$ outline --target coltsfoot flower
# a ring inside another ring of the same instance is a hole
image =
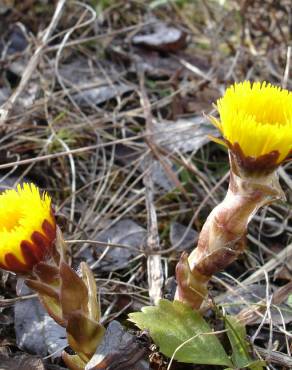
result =
[[[228,190],[224,199],[209,214],[199,236],[197,246],[188,257],[183,254],[176,268],[176,275],[178,286],[175,298],[191,305],[194,309],[198,309],[204,300],[207,293],[207,285],[212,275],[222,271],[242,253],[246,247],[246,237],[248,224],[259,208],[276,201],[285,199],[284,194],[281,188],[276,170],[279,165],[292,154],[292,93],[288,91],[264,82],[263,83],[247,81],[233,85],[227,89],[224,96],[216,102],[221,120],[211,117],[212,122],[217,126],[224,138],[218,141],[228,147],[230,163],[230,177]]]
[[[51,207],[51,198],[45,193],[41,195],[39,189],[33,184],[24,183],[22,186],[18,185],[16,190],[7,190],[0,195],[0,268],[14,272],[23,273],[31,271],[34,265],[46,258],[50,254],[56,235],[56,225],[53,213]]]
[[[271,172],[291,154],[292,146],[292,93],[287,90],[277,87],[265,82],[255,82],[245,81],[228,87],[223,97],[217,101],[217,107],[221,120],[211,117],[212,122],[220,131],[223,137],[223,142],[228,147],[242,169],[250,174],[253,172]]]

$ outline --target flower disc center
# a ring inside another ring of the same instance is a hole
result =
[[[7,212],[7,214],[0,216],[0,222],[2,229],[6,229],[7,231],[11,231],[19,226],[20,226],[20,224],[21,214],[16,212],[11,214],[10,212]]]

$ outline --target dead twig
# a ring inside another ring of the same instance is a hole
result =
[[[270,351],[261,347],[255,346],[254,345],[254,350],[260,354],[263,358],[268,360],[270,362],[278,365],[283,366],[288,369],[292,369],[292,358],[289,356],[277,351]]]
[[[159,253],[159,239],[157,221],[157,216],[154,204],[154,196],[153,181],[151,171],[151,167],[153,163],[153,157],[151,153],[149,153],[146,158],[146,169],[143,181],[145,188],[145,197],[147,213],[147,228],[148,230],[147,245],[151,252],[157,251],[158,253],[149,255],[147,259],[148,280],[149,288],[149,297],[155,305],[162,296],[163,278],[163,273],[161,257]],[[144,74],[139,72],[140,88],[140,97],[142,108],[143,106],[146,122],[146,133],[151,137],[153,126],[152,117],[149,100],[144,87]]]

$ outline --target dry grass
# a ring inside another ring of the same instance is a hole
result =
[[[51,23],[50,30],[38,36],[29,32],[29,16],[23,18],[28,46],[24,51],[11,55],[2,50],[2,87],[11,84],[7,72],[20,66],[22,79],[5,108],[1,126],[1,187],[10,186],[26,178],[49,190],[54,199],[58,220],[72,248],[73,265],[90,252],[98,262],[94,264],[97,281],[100,290],[105,323],[150,303],[148,292],[151,276],[159,271],[159,279],[150,298],[154,300],[161,293],[167,293],[162,283],[173,277],[175,263],[179,255],[169,239],[170,224],[174,221],[199,231],[209,211],[222,199],[227,186],[228,172],[226,152],[213,143],[208,143],[197,150],[184,151],[179,135],[176,145],[170,149],[153,134],[153,128],[148,126],[151,121],[168,121],[166,128],[175,138],[177,134],[171,124],[181,118],[189,119],[211,113],[213,103],[229,83],[245,79],[265,80],[291,88],[290,70],[292,17],[290,1],[225,1],[223,6],[216,1],[165,1],[163,7],[154,1],[92,1],[59,3],[59,12],[53,22],[49,17],[51,9],[40,25]],[[253,311],[252,318],[262,317],[260,325],[250,325],[249,331],[252,341],[268,350],[259,354],[271,360],[268,369],[285,369],[285,355],[291,355],[291,324],[285,324],[280,304],[288,298],[289,290],[275,301],[272,292],[291,281],[291,201],[292,197],[291,164],[287,162],[279,172],[288,203],[275,204],[260,211],[251,223],[248,236],[249,249],[238,263],[233,264],[228,271],[212,280],[213,296],[219,295],[224,298],[241,287],[240,293],[245,301],[241,309]],[[147,241],[141,240],[139,253],[128,262],[128,267],[115,271],[103,271],[99,266],[110,250],[117,247],[132,249],[128,245],[99,241],[98,235],[126,218],[133,220],[149,231]],[[133,45],[133,37],[157,21],[169,22],[187,35],[187,46],[172,53],[150,51]],[[153,167],[158,164],[172,186],[168,191],[161,189],[151,176]],[[96,104],[87,97],[87,103],[80,99],[86,92],[103,87],[109,95]],[[253,310],[255,306],[243,292],[252,290],[250,283],[257,284],[263,294],[254,300],[261,302],[261,310]],[[273,305],[279,313],[277,321],[270,312]],[[273,357],[274,350],[280,351],[280,360]],[[17,7],[12,13],[17,20]],[[197,135],[190,129],[189,136]]]

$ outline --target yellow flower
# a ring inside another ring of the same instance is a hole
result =
[[[240,160],[242,166],[248,170],[264,168],[268,170],[276,167],[291,154],[292,144],[292,93],[287,90],[277,87],[265,82],[258,82],[252,83],[248,81],[240,83],[236,83],[228,88],[222,98],[217,101],[217,107],[221,120],[211,117],[212,122],[216,125],[221,132],[225,142],[229,148]]]
[[[39,189],[33,184],[24,183],[22,186],[18,185],[16,190],[7,190],[0,195],[0,268],[16,272],[27,272],[31,270],[33,266],[44,259],[50,254],[56,235],[56,225],[51,206],[51,199],[46,193],[41,195]]]

